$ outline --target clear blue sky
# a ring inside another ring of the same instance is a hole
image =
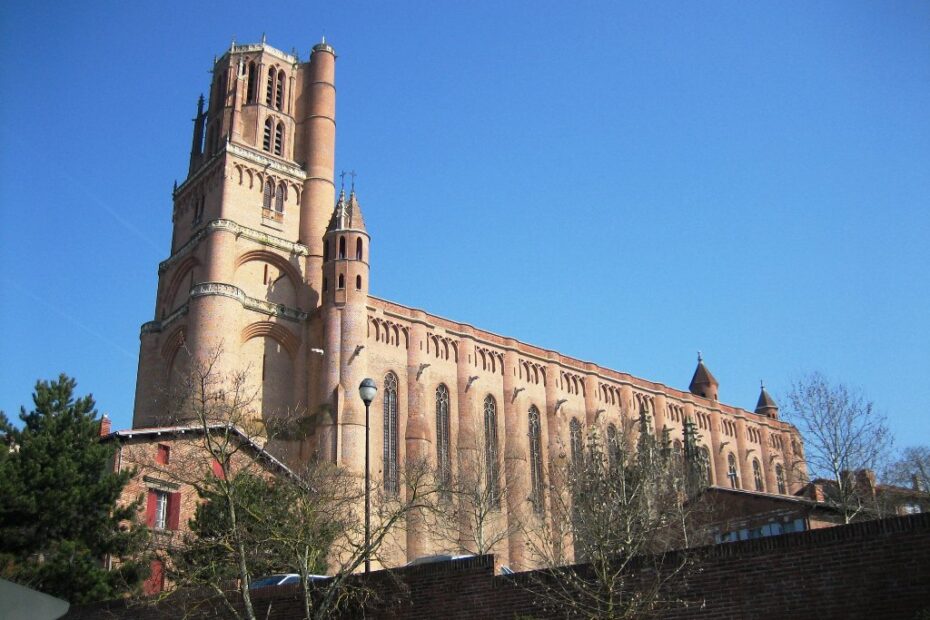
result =
[[[131,423],[140,324],[153,318],[157,265],[169,252],[172,183],[186,174],[195,101],[207,89],[211,60],[235,40],[254,43],[266,31],[270,45],[305,56],[324,33],[337,50],[338,122],[337,168],[357,169],[360,195],[373,242],[371,293],[679,388],[687,388],[698,348],[721,383],[721,400],[752,409],[761,377],[777,396],[800,374],[813,369],[862,388],[890,418],[899,444],[930,443],[930,95],[930,3],[912,2],[373,2],[182,3],[178,2],[7,2],[0,11],[0,145],[0,331],[0,408],[14,415],[38,379],[69,372],[121,428]]]

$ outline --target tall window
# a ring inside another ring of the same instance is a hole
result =
[[[530,459],[531,489],[531,499],[533,503],[535,512],[539,513],[543,513],[543,480],[541,446],[541,435],[539,411],[535,406],[531,406],[529,410],[528,421],[528,428]]]
[[[498,447],[497,429],[496,400],[489,394],[484,401],[485,458],[486,463],[487,493],[493,506],[499,506],[500,502]]]
[[[257,80],[256,73],[256,66],[254,61],[250,61],[248,67],[247,94],[247,103],[255,103],[256,99]]]
[[[700,460],[700,464],[703,469],[708,486],[713,485],[711,461],[710,456],[710,452],[707,446],[703,446],[699,448]]]
[[[610,423],[607,428],[607,440],[608,462],[611,468],[616,467],[619,461],[619,442],[616,425]]]
[[[345,237],[341,236],[339,240],[339,259],[346,259],[346,246]]]
[[[277,186],[275,197],[275,211],[278,213],[284,213],[285,187],[283,183],[282,183]]]
[[[165,529],[167,523],[168,501],[168,493],[160,490],[153,491],[155,498],[155,508],[153,525],[154,529]]]
[[[272,202],[274,190],[273,185],[271,180],[267,180],[265,184],[263,195],[263,209],[271,210],[272,206]]]
[[[363,252],[363,242],[360,236],[356,243],[356,259],[360,261],[362,260]]]
[[[739,488],[739,483],[737,469],[736,459],[734,455],[730,453],[727,460],[728,464],[728,476],[730,483],[731,488]]]
[[[783,465],[777,464],[775,468],[776,478],[778,493],[783,494],[787,494],[786,485]]]
[[[279,122],[276,126],[275,130],[274,139],[274,154],[281,156],[283,153],[284,129],[283,123]]]
[[[582,441],[581,424],[577,418],[573,418],[570,422],[570,445],[572,464],[578,466],[580,466],[582,459]]]
[[[177,530],[179,525],[180,492],[171,493],[158,489],[148,489],[146,509],[146,522],[149,528],[159,530]]]
[[[270,116],[265,121],[264,127],[263,142],[263,150],[271,152],[272,139],[273,122]]]
[[[275,94],[275,107],[280,110],[283,109],[285,75],[283,70],[278,72],[277,76]]]
[[[449,416],[449,390],[444,384],[440,384],[435,393],[436,403],[437,460],[440,483],[446,487],[451,481],[450,427]]]
[[[763,477],[762,475],[761,466],[758,459],[753,459],[752,468],[753,466],[753,476],[754,480],[755,490],[760,492],[764,491]]]
[[[397,450],[398,442],[397,395],[397,376],[390,372],[385,376],[383,384],[384,430],[383,455],[384,489],[389,494],[393,495],[397,494],[399,489],[398,454]]]
[[[275,87],[275,72],[273,68],[270,68],[268,74],[266,92],[266,104],[269,106],[273,104],[273,100]]]

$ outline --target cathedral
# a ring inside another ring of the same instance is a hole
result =
[[[801,435],[779,417],[777,405],[763,387],[754,412],[721,403],[718,398],[718,382],[700,357],[688,390],[676,389],[370,295],[371,239],[356,192],[337,191],[334,176],[336,122],[335,51],[325,40],[314,46],[308,62],[264,44],[233,45],[215,62],[208,103],[200,99],[194,124],[188,177],[174,190],[170,255],[160,265],[154,319],[142,325],[133,427],[139,429],[171,425],[167,396],[193,362],[215,356],[215,370],[231,373],[244,368],[249,388],[256,394],[256,414],[266,420],[296,412],[311,420],[306,438],[292,441],[282,459],[297,464],[316,455],[361,473],[365,460],[365,407],[357,390],[362,379],[373,378],[379,390],[371,406],[370,454],[372,475],[389,495],[404,493],[404,464],[428,457],[441,473],[454,471],[460,451],[479,446],[512,488],[500,510],[505,520],[527,513],[545,514],[548,462],[578,438],[580,429],[596,426],[609,435],[629,421],[648,415],[651,427],[677,442],[693,424],[709,484],[787,496],[801,486],[790,465],[801,459]],[[398,563],[439,551],[409,523],[399,549]],[[503,563],[517,568],[530,566],[518,530],[495,551]]]

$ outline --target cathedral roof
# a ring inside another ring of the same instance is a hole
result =
[[[350,195],[347,200],[343,189],[342,190],[334,210],[327,228],[327,232],[342,230],[366,230],[360,206],[357,199],[355,191],[351,191]]]

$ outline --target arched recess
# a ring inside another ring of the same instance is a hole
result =
[[[169,283],[163,294],[161,306],[161,316],[162,318],[175,309],[185,301],[190,288],[191,281],[190,277],[192,272],[195,267],[199,266],[199,260],[193,256],[187,256],[177,265]],[[183,283],[187,283],[187,289],[179,299],[178,294],[180,288]]]
[[[171,408],[184,395],[179,392],[184,389],[190,366],[189,362],[190,356],[185,346],[186,340],[186,327],[182,325],[178,327],[165,338],[161,350],[161,356],[164,361],[165,377],[165,384],[168,394],[168,404]]]
[[[292,307],[297,307],[297,298],[298,284],[302,279],[296,267],[281,255],[262,249],[247,252],[239,256],[236,262],[235,284],[249,296]]]
[[[295,400],[294,385],[294,361],[299,345],[299,339],[285,327],[266,321],[262,321],[247,326],[242,332],[241,344],[239,352],[240,363],[246,372],[247,388],[246,394],[254,395],[251,408],[267,422],[269,418],[287,416],[293,412]]]

